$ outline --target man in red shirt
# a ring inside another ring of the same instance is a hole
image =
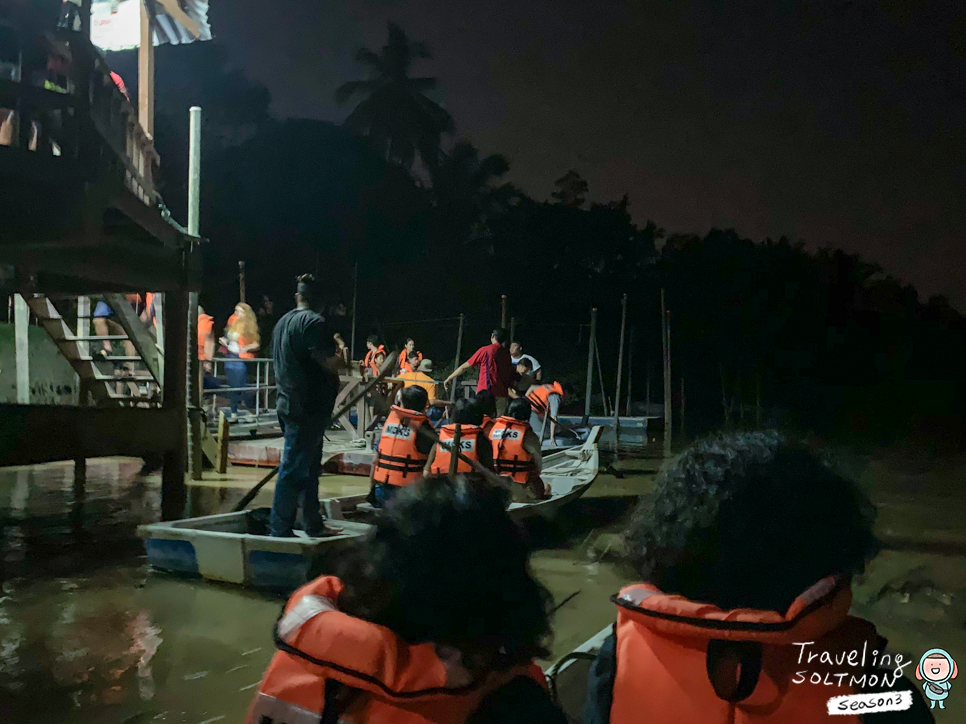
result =
[[[501,329],[495,329],[491,336],[491,343],[481,348],[466,362],[460,365],[444,382],[444,387],[472,367],[479,367],[479,374],[477,388],[477,393],[488,389],[496,400],[498,416],[504,414],[507,405],[508,389],[512,380],[514,372],[510,355],[505,346],[505,332]]]

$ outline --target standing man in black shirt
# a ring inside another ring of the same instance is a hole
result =
[[[314,276],[307,274],[299,276],[296,297],[297,307],[280,318],[275,327],[272,340],[272,351],[277,384],[277,412],[284,439],[284,448],[274,495],[270,521],[271,536],[291,537],[298,507],[301,501],[305,533],[314,537],[324,535],[325,531],[318,495],[318,479],[320,474],[324,433],[329,425],[339,387],[338,371],[343,362],[336,350],[335,342],[322,317],[314,310],[319,297]]]

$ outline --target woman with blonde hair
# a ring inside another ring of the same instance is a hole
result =
[[[239,388],[246,387],[248,383],[247,364],[243,360],[256,358],[255,352],[261,347],[256,315],[250,305],[241,302],[235,305],[234,313],[230,318],[223,337],[219,341],[227,350],[225,365],[226,376],[229,388]],[[229,393],[232,416],[237,415],[239,404],[244,399],[245,407],[250,406],[251,393],[235,389]]]

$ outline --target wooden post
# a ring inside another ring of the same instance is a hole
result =
[[[680,416],[679,429],[682,435],[682,439],[686,436],[685,415],[685,377],[682,371],[680,378],[680,402],[679,400]]]
[[[662,322],[662,339],[664,388],[664,456],[670,456],[671,445],[672,441],[671,372],[669,313],[666,308],[665,301],[665,292],[662,287],[660,294],[660,298]]]
[[[510,319],[509,338],[509,342],[512,343],[515,337],[515,317],[511,316]]]
[[[454,437],[452,441],[452,448],[448,473],[451,477],[456,475],[459,458],[458,457],[458,453],[461,449],[461,425],[457,423],[455,426]]]
[[[219,413],[218,436],[217,440],[218,450],[218,459],[216,469],[216,473],[223,474],[227,473],[228,459],[228,450],[230,438],[230,424],[227,417],[224,412]]]
[[[90,321],[91,313],[90,297],[86,296],[79,296],[77,299],[77,322],[76,335],[79,337],[86,337],[90,335],[91,329],[91,325]],[[81,405],[86,405],[88,401],[89,386],[84,379],[78,376],[78,400]],[[86,359],[90,357],[90,342],[85,339],[76,343],[78,352],[82,358]]]
[[[632,383],[633,361],[634,339],[634,327],[632,326],[630,330],[630,335],[628,349],[628,365],[627,400],[625,412],[627,416],[632,416]]]
[[[610,408],[608,404],[608,399],[606,393],[602,372],[602,368],[599,349],[595,335],[593,345],[596,361],[600,386],[602,393],[602,398],[604,410],[604,416],[608,416],[610,413]]]
[[[18,404],[30,404],[29,343],[29,308],[25,299],[21,294],[16,294],[14,308],[15,328],[16,387]]]
[[[756,374],[756,426],[760,427],[762,423],[762,372],[760,367],[759,367]]]
[[[356,333],[357,311],[358,272],[358,262],[354,263],[353,280],[352,316],[351,327],[350,352],[350,361],[355,360],[355,347]]]
[[[621,389],[625,335],[627,303],[627,294],[622,294],[622,311],[620,335],[616,386],[615,391],[613,414],[614,418],[615,440],[615,455],[619,449],[620,426],[619,415],[620,409]]]
[[[507,295],[503,294],[505,295],[501,295],[501,329],[505,331],[507,324]]]
[[[239,301],[244,304],[246,300],[245,275],[245,261],[238,261],[239,275]]]
[[[86,494],[86,459],[82,457],[74,459],[73,482],[73,497],[70,514],[72,530],[75,535],[79,535],[83,529],[83,513]]]
[[[586,375],[584,415],[588,419],[591,413],[592,385],[596,331],[596,316],[597,312],[596,308],[592,308],[588,344],[587,374]]]
[[[199,350],[197,349],[199,292],[190,292],[188,298],[187,325],[186,334],[187,338],[186,383],[187,388],[188,448],[188,459],[189,475],[192,480],[201,480],[203,467],[201,403],[200,398],[200,383]],[[189,162],[188,185],[188,234],[198,238],[200,227],[200,174],[201,152],[201,107],[194,106],[189,109]]]
[[[459,319],[459,325],[455,360],[454,363],[454,372],[460,364],[461,354],[461,349],[464,327],[464,314],[460,314]],[[456,396],[459,385],[459,379],[454,379],[451,394],[451,402],[455,403]]]
[[[651,391],[651,369],[650,354],[646,358],[646,396],[645,405],[646,415],[650,415]]]
[[[142,0],[140,4],[140,42],[138,54],[138,100],[139,122],[146,134],[153,139],[154,113],[154,53],[153,32],[151,18],[146,5],[147,0]]]
[[[188,301],[186,292],[169,292],[164,295],[163,306],[168,323],[165,330],[165,348],[167,353],[164,367],[163,398],[162,408],[171,411],[178,422],[178,429],[175,438],[177,446],[164,452],[161,510],[163,520],[173,520],[183,517],[185,513],[186,492],[185,481],[187,427],[184,411],[186,404],[187,311]]]

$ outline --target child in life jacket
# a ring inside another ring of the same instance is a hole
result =
[[[426,474],[449,474],[453,454],[448,447],[454,444],[457,424],[460,426],[460,451],[468,458],[478,462],[489,470],[493,470],[492,450],[488,437],[484,434],[482,426],[483,415],[481,410],[474,400],[460,399],[454,405],[451,423],[441,426],[439,433],[440,443],[433,445],[426,463]],[[457,459],[455,473],[470,473],[475,472],[467,462]],[[442,451],[439,444],[443,445]]]
[[[625,724],[629,722],[780,724],[849,723],[886,724],[932,722],[932,717],[906,675],[916,668],[899,654],[893,656],[871,622],[849,616],[852,574],[860,573],[877,548],[872,529],[875,511],[864,491],[831,471],[804,448],[786,441],[778,432],[748,432],[711,437],[693,444],[658,477],[655,495],[639,505],[625,534],[626,547],[643,582],[623,588],[614,598],[618,621],[591,668],[583,720],[587,724]],[[848,708],[829,715],[830,698],[899,690],[911,692],[913,707],[903,711],[865,713]]]
[[[380,508],[398,489],[412,484],[422,477],[429,453],[433,446],[435,434],[425,412],[428,402],[428,396],[425,388],[414,385],[403,389],[400,397],[401,405],[392,406],[383,427],[374,459],[370,476],[371,488],[369,503]]]
[[[339,575],[318,577],[293,594],[275,628],[276,651],[248,711],[247,724],[318,722],[429,724],[493,723],[566,724],[565,716],[551,702],[543,675],[533,659],[548,657],[550,593],[530,574],[527,547],[521,530],[505,513],[505,492],[471,476],[431,477],[400,491],[375,522],[374,531],[341,555]]]
[[[518,484],[511,487],[515,501],[522,502],[550,498],[550,491],[540,476],[542,469],[542,457],[540,441],[528,423],[531,413],[531,404],[525,397],[511,400],[507,410],[507,414],[498,418],[489,433],[495,473],[508,478]]]

